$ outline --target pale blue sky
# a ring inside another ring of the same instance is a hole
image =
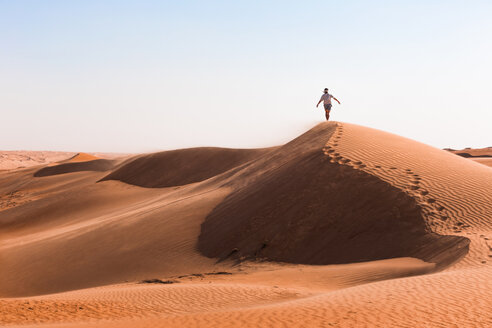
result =
[[[323,119],[323,110],[314,108],[325,86],[343,103],[332,111],[333,119],[382,129],[440,147],[492,146],[492,106],[489,99],[492,92],[492,1],[142,1],[49,1],[0,0],[0,149],[137,152],[197,146],[254,147],[276,145],[287,141]]]

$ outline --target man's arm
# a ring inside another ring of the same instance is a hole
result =
[[[341,104],[339,100],[333,96],[332,98],[340,104]]]
[[[319,105],[323,100],[323,96],[322,96],[316,106],[317,108]]]

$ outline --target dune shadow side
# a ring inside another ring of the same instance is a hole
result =
[[[101,159],[96,160],[81,162],[65,163],[53,166],[44,167],[37,171],[32,175],[35,177],[43,177],[56,175],[70,173],[85,171],[95,171],[102,172],[110,170],[114,167],[115,161],[111,160]]]
[[[210,147],[200,147],[167,151],[142,155],[122,165],[99,181],[114,180],[118,180],[125,183],[150,188],[159,188],[184,185],[205,180],[227,171],[252,160],[257,158],[270,151],[270,148],[258,149],[234,149]]]
[[[436,263],[437,269],[441,269],[462,258],[468,251],[469,240],[464,237],[439,235],[430,231],[426,224],[420,207],[412,197],[381,179],[346,165],[331,162],[319,149],[294,158],[282,166],[261,175],[253,182],[233,192],[207,216],[201,227],[198,248],[204,255],[221,260],[230,259],[260,259],[302,264],[339,264],[409,256]]]

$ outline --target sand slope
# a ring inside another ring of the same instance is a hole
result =
[[[462,157],[467,158],[481,164],[488,166],[492,166],[492,147],[489,147],[485,148],[480,148],[476,149],[470,148],[466,148],[462,150],[446,149],[444,150],[450,151],[450,152]]]
[[[255,159],[270,151],[272,149],[231,149],[207,147],[199,148],[182,149],[142,155],[132,158],[120,167],[103,178],[101,181],[112,180],[117,180],[134,185],[151,188],[158,188],[184,185],[205,180]]]
[[[328,154],[336,161],[341,162],[349,160],[348,164],[388,182],[404,191],[415,199],[422,208],[428,227],[438,233],[465,236],[472,241],[471,254],[466,258],[465,263],[481,264],[481,261],[487,261],[492,254],[484,237],[488,237],[492,229],[492,170],[487,167],[438,149],[394,135],[385,132],[350,124],[343,124],[338,127],[338,137],[331,140],[327,145],[333,152]]]
[[[413,256],[445,267],[467,253],[468,239],[460,237],[440,236],[427,229],[423,213],[413,197],[377,177],[352,167],[345,162],[337,163],[321,151],[334,131],[324,125],[319,125],[300,137],[266,156],[258,163],[254,163],[245,170],[255,173],[255,180],[244,186],[239,187],[210,213],[203,224],[198,246],[205,255],[216,258],[261,258],[292,263],[323,264],[348,263],[398,257]],[[234,182],[245,179],[241,171],[232,178]],[[263,167],[273,167],[267,171],[263,171]]]
[[[66,164],[76,164],[86,168],[99,159],[80,157],[81,161],[0,173],[0,298],[0,324],[13,326],[138,327],[305,327],[354,326],[383,327],[486,327],[492,324],[492,272],[490,264],[492,255],[492,169],[448,152],[380,131],[345,123],[328,122],[320,124],[288,144],[276,148],[256,150],[234,150],[207,148],[174,151],[138,156],[102,170],[66,170]],[[138,284],[141,279],[171,280],[173,284]],[[49,168],[57,172],[41,176],[35,173]],[[257,262],[265,259],[285,262]]]
[[[491,167],[492,165],[492,158],[473,158],[472,160],[478,163]]]
[[[449,151],[455,154],[466,158],[483,157],[487,158],[488,157],[492,157],[492,147],[488,147],[484,148],[466,148],[461,150],[447,149]]]

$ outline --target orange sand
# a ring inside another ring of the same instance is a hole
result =
[[[484,148],[467,148],[460,150],[455,150],[449,149],[449,151],[455,154],[465,157],[492,157],[492,147],[488,147]]]
[[[492,169],[468,159],[395,135],[351,124],[331,122],[320,124],[295,140],[281,147],[257,150],[229,150],[206,148],[142,155],[122,160],[109,161],[81,155],[75,161],[0,173],[0,298],[0,325],[11,327],[393,327],[490,327],[492,321]],[[152,277],[171,282],[167,284],[138,282]]]
[[[68,158],[73,155],[73,153],[67,152],[41,151],[0,151],[0,170],[9,170],[29,167],[46,164],[59,161],[64,160]]]

